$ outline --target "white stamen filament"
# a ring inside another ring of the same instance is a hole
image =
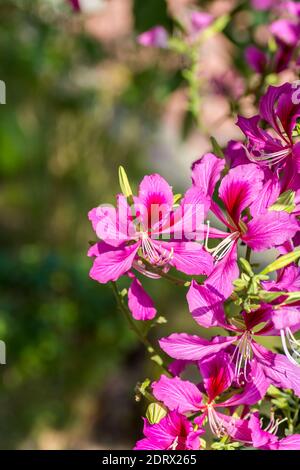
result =
[[[288,147],[283,149],[276,152],[268,153],[262,152],[261,156],[256,156],[249,152],[249,150],[245,148],[249,160],[255,163],[264,163],[268,165],[274,165],[278,163],[287,157],[292,151],[291,147]]]
[[[278,431],[279,425],[288,420],[285,418],[281,420],[277,419],[275,420],[274,416],[272,413],[270,421],[266,428],[263,430],[266,432],[268,432],[274,435],[276,435]],[[262,418],[261,420],[261,426],[262,424]]]
[[[282,345],[286,356],[292,364],[300,366],[299,360],[300,356],[300,341],[295,338],[290,328],[286,327],[288,328],[282,329],[280,330]]]
[[[178,445],[178,436],[176,436],[176,437],[172,443],[168,448],[168,450],[176,450]]]
[[[245,331],[238,341],[234,351],[231,357],[231,362],[235,361],[235,376],[238,382],[238,383],[242,384],[242,381],[251,382],[251,376],[248,377],[248,365],[252,358],[253,353],[252,352],[251,342],[252,336],[250,331]]]
[[[207,230],[205,242],[205,249],[215,258],[217,262],[219,261],[227,255],[230,251],[233,245],[240,235],[238,231],[231,233],[219,243],[216,247],[212,248],[208,248],[208,243],[209,233],[210,223],[211,222],[207,221]]]
[[[142,249],[143,257],[153,265],[162,266],[168,263],[172,259],[174,251],[172,247],[169,253],[166,249],[161,254],[153,244],[147,232],[140,232],[140,236],[142,243]]]
[[[207,407],[207,415],[210,428],[213,434],[214,434],[219,438],[220,438],[227,434],[226,429],[223,424],[223,420],[218,416],[212,404],[208,404]]]

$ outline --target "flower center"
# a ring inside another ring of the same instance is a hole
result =
[[[281,161],[285,159],[288,155],[292,153],[292,148],[290,147],[286,147],[276,152],[272,152],[268,153],[263,150],[257,149],[254,148],[251,152],[245,147],[248,159],[252,162],[257,163],[259,163],[272,166],[273,165],[277,164]],[[254,154],[255,150],[259,154],[257,155]]]
[[[285,354],[288,359],[292,364],[300,366],[300,341],[295,338],[290,328],[288,327],[280,330],[282,344],[284,351]]]
[[[153,265],[162,266],[168,263],[172,259],[174,250],[173,251],[173,247],[170,251],[164,250],[159,250],[153,243],[147,232],[140,232],[138,235],[141,240],[142,252],[143,258]]]

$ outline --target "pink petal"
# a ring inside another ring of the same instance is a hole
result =
[[[221,173],[225,166],[225,161],[217,157],[212,153],[207,153],[200,159],[193,163],[192,170],[192,178],[193,184],[207,195],[207,196],[212,197],[214,191],[217,183],[220,179]]]
[[[249,421],[249,428],[251,431],[251,435],[252,443],[255,448],[259,448],[268,449],[271,444],[275,444],[278,442],[278,438],[275,436],[261,429],[261,425],[258,413],[252,413],[250,418]]]
[[[204,220],[210,205],[209,199],[202,191],[195,187],[191,187],[186,192],[179,206],[172,215],[172,218],[169,223],[164,225],[159,231],[161,233],[165,233],[172,234],[172,239],[181,240],[185,239],[192,240],[203,240],[203,235]],[[156,227],[154,231],[157,231]]]
[[[266,212],[268,207],[275,203],[279,196],[281,191],[280,181],[277,176],[270,177],[264,185],[259,195],[256,199],[251,205],[250,210],[252,217]]]
[[[164,27],[160,26],[155,26],[149,30],[139,35],[137,38],[138,43],[146,47],[161,47],[163,48],[167,46],[168,38],[168,34]]]
[[[263,73],[267,64],[267,57],[265,53],[263,52],[258,48],[254,46],[250,46],[246,48],[245,55],[246,60],[248,64],[254,72],[259,73]]]
[[[226,299],[230,296],[234,288],[233,283],[239,276],[239,271],[237,263],[237,251],[235,243],[230,252],[221,260],[215,265],[213,271],[205,281],[205,285],[212,289],[215,294]]]
[[[152,320],[155,316],[157,312],[154,306],[153,302],[151,298],[143,288],[141,282],[136,278],[134,278],[128,290],[128,306],[131,312],[133,317],[137,320]]]
[[[133,261],[140,245],[139,241],[133,245],[118,247],[120,248],[111,247],[103,242],[96,245],[104,247],[101,252],[95,259],[92,267],[90,271],[90,277],[99,282],[104,284],[110,281],[115,281],[124,274],[131,269]]]
[[[161,245],[161,247],[165,247],[167,251],[172,253],[169,264],[177,269],[177,270],[189,275],[207,275],[211,273],[213,268],[213,259],[211,255],[203,249],[203,248],[199,243],[195,242],[169,242]]]
[[[184,381],[177,377],[171,378],[161,375],[160,380],[152,384],[153,393],[156,399],[162,402],[171,410],[176,410],[180,413],[184,413],[198,411],[202,402],[202,396],[199,390],[195,385],[188,381]]]
[[[162,338],[159,342],[161,348],[171,357],[176,359],[191,360],[193,361],[200,360],[210,355],[218,352],[229,347],[229,345],[236,341],[236,337],[221,337],[215,338],[213,342],[207,340],[194,335],[190,335],[183,333],[174,333],[168,337]]]
[[[166,181],[164,178],[157,174],[153,174],[144,177],[139,186],[139,193],[135,203],[136,209],[141,215],[144,230],[147,230],[165,218],[170,212],[173,206],[173,194],[171,186]]]
[[[251,432],[248,425],[248,421],[245,419],[236,418],[232,416],[223,414],[223,413],[216,412],[217,415],[222,425],[226,430],[226,432],[234,441],[238,441],[248,443],[252,443],[251,436]]]
[[[247,164],[238,166],[230,170],[228,174],[223,178],[219,190],[219,195],[224,203],[228,213],[236,224],[238,224],[242,211],[252,203],[257,197],[257,195],[262,188],[262,184],[264,177],[263,171],[255,164]]]
[[[266,92],[261,99],[259,105],[259,109],[261,117],[270,124],[271,127],[276,130],[279,135],[283,134],[277,121],[277,115],[275,112],[275,107],[277,103],[279,98],[282,94],[290,91],[292,85],[286,83],[277,87],[273,86],[269,86]]]
[[[289,46],[296,46],[299,40],[300,34],[299,25],[293,22],[286,19],[280,19],[273,22],[270,27],[270,30],[275,37],[285,44]]]
[[[200,11],[192,11],[191,14],[191,25],[192,33],[198,33],[202,31],[210,25],[213,21],[213,16],[210,14],[206,12]]]
[[[233,168],[239,165],[245,164],[249,164],[250,162],[247,156],[244,144],[236,141],[230,140],[225,151],[225,158],[227,163],[230,168]]]
[[[257,343],[252,342],[252,347],[256,360],[262,365],[264,374],[270,379],[272,384],[280,388],[292,389],[297,396],[300,396],[300,381],[299,366],[292,364],[283,354],[276,354],[266,349]]]
[[[300,434],[295,434],[286,437],[280,440],[277,445],[277,450],[300,450]]]
[[[224,298],[216,294],[209,286],[196,284],[196,281],[192,281],[191,287],[189,289],[187,296],[188,305],[193,317],[198,324],[206,328],[217,326],[231,329],[226,320],[223,306]]]
[[[210,357],[200,361],[199,366],[200,371],[203,378],[204,386],[207,392],[210,401],[214,400],[218,396],[222,394],[225,390],[229,388],[232,382],[234,377],[234,373],[231,361],[229,356],[222,351],[217,354],[213,355]]]
[[[276,309],[272,310],[270,317],[275,329],[279,330],[287,328],[291,328],[292,331],[297,331],[300,327],[300,307],[287,306]]]
[[[247,232],[241,238],[248,246],[256,251],[260,251],[274,247],[282,244],[289,239],[293,237],[298,230],[298,225],[295,220],[294,217],[285,212],[268,211],[267,213],[254,217],[247,225]]]

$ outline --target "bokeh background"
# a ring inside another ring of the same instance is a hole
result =
[[[137,34],[159,23],[170,30],[174,26],[172,15],[185,15],[187,7],[207,7],[217,15],[225,13],[237,2],[227,1],[206,2],[183,0],[85,0],[90,8],[82,14],[75,13],[67,0],[0,0],[0,79],[5,81],[7,89],[6,104],[0,107],[0,337],[7,345],[7,364],[0,367],[0,448],[67,449],[99,449],[130,448],[141,432],[141,418],[146,404],[136,402],[134,390],[136,382],[156,375],[155,366],[146,361],[144,352],[117,310],[111,289],[88,279],[90,261],[86,256],[89,242],[94,236],[87,218],[87,211],[103,202],[113,203],[118,187],[117,168],[123,164],[134,188],[144,174],[159,171],[179,193],[189,186],[189,164],[210,147],[208,136],[213,134],[222,145],[239,135],[225,97],[209,84],[230,69],[245,67],[241,58],[245,47],[250,40],[251,30],[244,26],[250,18],[236,17],[236,38],[229,27],[225,35],[216,35],[205,44],[200,55],[203,61],[203,78],[201,117],[205,125],[200,133],[187,110],[186,86],[180,72],[183,65],[181,59],[166,51],[144,48],[136,44]],[[176,330],[196,331],[188,313],[182,288],[171,287],[165,282],[146,281],[146,286],[169,323],[160,326],[159,336]],[[263,22],[262,13],[251,17],[252,23]],[[230,88],[233,79],[229,76],[227,94],[236,92]],[[152,334],[154,341],[158,333],[154,327]],[[245,104],[251,113],[251,103]]]

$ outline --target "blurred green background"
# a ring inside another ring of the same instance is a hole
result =
[[[118,187],[117,169],[120,164],[124,165],[134,188],[143,175],[162,169],[162,173],[179,192],[190,183],[181,174],[183,170],[188,173],[189,161],[182,157],[178,165],[156,149],[157,135],[168,98],[182,84],[178,59],[165,51],[146,50],[136,45],[136,34],[159,23],[171,30],[172,24],[166,0],[102,0],[102,9],[85,16],[74,13],[66,0],[0,0],[0,79],[6,82],[6,104],[0,106],[0,337],[7,344],[7,364],[0,367],[0,448],[130,448],[141,433],[141,419],[144,405],[135,402],[134,389],[137,381],[156,375],[155,366],[146,361],[144,351],[117,310],[111,289],[88,279],[91,262],[86,255],[89,240],[95,239],[87,217],[88,210],[103,202],[113,203]],[[168,324],[160,326],[159,337],[177,330],[195,331],[195,326],[187,312],[184,289],[171,287],[165,282],[148,281],[143,284],[154,298],[160,314],[167,316]],[[187,114],[183,119],[181,138],[168,133],[168,147],[177,147],[192,123]],[[192,151],[190,158],[195,159],[198,155]],[[152,336],[155,341],[157,331],[153,329]]]
[[[153,171],[147,153],[168,86],[173,87],[174,74],[158,68],[156,55],[143,59],[135,41],[134,29],[143,30],[156,23],[169,24],[164,1],[155,0],[157,9],[136,1],[127,8],[134,8],[128,31],[102,41],[87,32],[82,17],[72,13],[67,2],[0,0],[0,79],[6,82],[6,105],[1,105],[0,156],[0,337],[7,344],[7,364],[0,367],[0,448],[77,448],[130,446],[142,427],[139,418],[140,410],[134,401],[134,385],[145,374],[144,355],[116,308],[111,289],[87,278],[91,262],[86,256],[89,240],[95,238],[87,218],[87,211],[103,202],[113,203],[118,188],[117,169],[120,164],[124,165],[133,182],[137,182],[145,172]],[[159,292],[155,286],[155,300],[170,311],[179,308],[176,294],[168,295],[168,286],[163,283]]]

